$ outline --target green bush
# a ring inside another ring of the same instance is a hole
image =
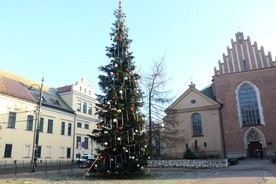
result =
[[[240,161],[236,158],[231,158],[227,160],[229,161],[228,162],[230,166],[235,165],[237,165],[239,162]]]
[[[186,148],[183,158],[186,159],[195,159],[196,157],[196,155],[192,152],[190,148]]]
[[[198,158],[195,159],[207,159],[209,157],[207,155],[203,154],[202,154],[196,157]]]
[[[273,163],[275,163],[276,165],[276,156],[275,156],[271,157],[272,164]]]
[[[211,159],[217,159],[221,158],[220,155],[208,155],[208,158]]]
[[[237,158],[240,162],[240,160],[244,160],[246,158],[243,156]]]

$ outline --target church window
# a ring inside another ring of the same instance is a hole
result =
[[[238,93],[239,108],[241,124],[243,126],[251,126],[260,125],[261,122],[260,117],[259,107],[258,103],[257,94],[253,87],[246,83],[245,83],[239,88]]]
[[[192,115],[192,125],[193,135],[195,136],[202,135],[202,128],[201,115],[197,113],[196,113]]]
[[[247,136],[248,141],[257,141],[261,140],[260,134],[255,130],[253,128],[248,134],[248,138]]]

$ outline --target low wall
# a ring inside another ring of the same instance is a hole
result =
[[[155,168],[168,167],[172,168],[174,167],[193,168],[223,168],[228,167],[228,161],[227,159],[223,159],[199,160],[190,160],[184,159],[182,160],[148,160],[148,167]]]

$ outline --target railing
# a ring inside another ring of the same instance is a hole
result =
[[[35,170],[34,170],[32,165],[30,161],[24,160],[16,160],[12,161],[8,160],[3,160],[5,161],[0,161],[0,175],[3,174],[14,174],[16,175],[18,173],[27,173],[29,172],[30,174],[34,172],[43,172],[47,173],[49,171],[53,171],[55,170],[60,172],[63,170],[69,170],[73,171],[73,169],[78,169],[78,166],[80,165],[76,164],[73,160],[39,160],[37,163]]]

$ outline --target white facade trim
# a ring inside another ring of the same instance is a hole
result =
[[[264,135],[260,130],[255,127],[251,127],[245,132],[244,139],[245,148],[248,149],[248,146],[251,141],[250,141],[248,137],[251,131],[253,131],[257,132],[259,136],[259,140],[255,140],[258,141],[262,144],[262,148],[266,148],[266,143]]]

